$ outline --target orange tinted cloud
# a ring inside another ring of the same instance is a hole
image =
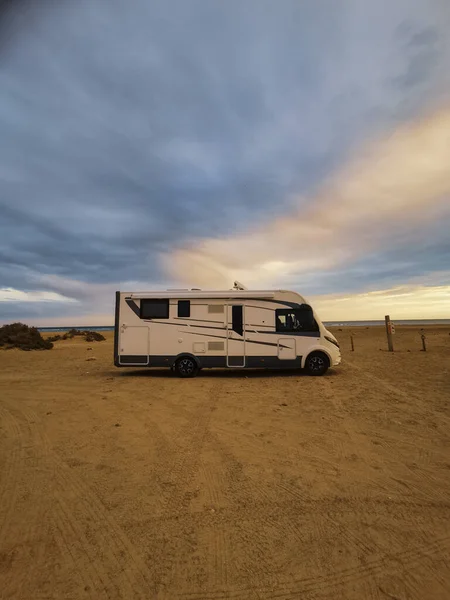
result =
[[[236,278],[251,286],[277,285],[290,273],[312,273],[349,262],[390,243],[390,237],[400,234],[404,237],[412,226],[433,222],[450,211],[448,199],[450,192],[450,108],[396,129],[386,137],[370,142],[338,172],[331,176],[316,196],[299,200],[299,208],[286,215],[240,234],[216,239],[206,238],[186,248],[180,248],[163,258],[168,271],[178,282],[209,287],[228,286]]]
[[[308,299],[314,306],[321,319],[328,321],[383,319],[385,314],[389,314],[394,319],[450,319],[450,286],[434,286],[430,287],[405,285],[389,289],[357,294],[347,295],[332,294],[313,297]]]

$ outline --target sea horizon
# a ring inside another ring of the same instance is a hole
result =
[[[381,326],[385,324],[385,320],[363,320],[343,321],[336,320],[334,321],[322,321],[326,327],[362,327]],[[37,327],[38,330],[42,332],[64,332],[69,331],[72,329],[98,331],[114,331],[114,325],[104,326],[97,326],[91,325],[89,326],[61,326]],[[450,325],[450,318],[448,319],[391,319],[397,325]]]

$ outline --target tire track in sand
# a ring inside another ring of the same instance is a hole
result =
[[[211,419],[219,401],[221,384],[215,381],[208,393],[207,399],[192,413],[186,413],[189,422],[178,432],[176,441],[177,448],[167,466],[166,481],[171,489],[169,493],[163,491],[164,512],[171,514],[187,511],[191,499],[189,488],[195,477],[200,467],[201,455],[208,433]]]
[[[430,468],[431,458],[430,450],[418,444],[416,439],[414,443],[402,439],[400,443],[408,444],[417,450],[417,471],[404,461],[395,463],[408,471],[408,479],[402,478],[396,474],[391,478],[397,485],[397,490],[401,491],[406,489],[414,493],[419,499],[423,498],[431,502],[445,502],[448,498],[448,492],[442,488],[445,480],[432,473]],[[368,381],[375,383],[387,391],[409,401],[411,397],[419,402],[423,402],[423,398],[411,392],[406,392],[376,376],[368,373],[358,365],[346,359],[346,363],[353,368]],[[396,465],[392,461],[392,457],[399,456],[398,447],[392,440],[387,440],[385,434],[378,430],[377,440],[380,447],[387,452],[391,466]],[[349,412],[340,401],[332,396],[331,399],[337,409],[344,411],[347,421],[355,423]],[[355,443],[362,442],[366,438],[357,433],[356,437],[347,427],[348,435],[353,435]],[[367,451],[373,456],[377,456],[373,449]],[[423,443],[430,443],[425,439]]]
[[[257,479],[251,479],[244,473],[244,467],[225,443],[215,434],[209,433],[208,444],[219,456],[218,467],[222,472],[214,477],[205,477],[211,500],[218,496],[213,484],[217,481],[226,482],[225,495],[231,506],[221,512],[228,513],[233,510],[237,520],[241,520],[232,546],[242,546],[240,555],[246,558],[237,568],[245,573],[244,580],[254,581],[252,592],[256,598],[262,595],[262,582],[273,590],[283,588],[288,592],[288,585],[279,575],[281,557],[279,558],[272,542],[278,536],[295,540],[301,540],[305,537],[301,525],[294,519],[280,519],[280,513],[283,509],[279,502],[281,498],[279,491],[305,506],[310,506],[310,498],[306,489],[300,489],[286,481],[275,482],[275,490],[261,486]],[[216,537],[224,529],[218,525],[215,529],[216,534],[215,553],[215,563],[227,565],[220,570],[227,572],[227,582],[233,578],[228,577],[228,572],[236,569],[235,565],[230,565],[229,555],[231,548],[223,537]],[[361,552],[367,553],[367,545],[356,536],[352,536],[344,529],[337,526],[331,518],[321,516],[321,526],[328,529],[333,528],[340,537],[347,540],[349,545],[358,546]],[[220,572],[214,588],[226,587],[225,581],[220,582]]]
[[[22,433],[16,419],[6,408],[0,404],[0,420],[3,433],[2,438],[3,445],[5,446],[5,461],[2,469],[0,473],[0,504],[2,507],[0,526],[0,542],[6,540],[8,535],[7,531],[11,521],[11,515],[13,511],[17,500],[20,472],[18,467],[22,453],[23,443]],[[7,449],[7,445],[12,446]]]
[[[350,568],[337,570],[333,573],[322,576],[294,580],[294,584],[280,581],[274,586],[272,577],[269,589],[263,575],[270,571],[270,564],[267,566],[268,548],[264,547],[264,541],[260,528],[251,528],[251,537],[241,536],[247,544],[247,551],[251,558],[252,568],[246,571],[246,579],[254,582],[254,585],[233,585],[230,581],[217,584],[212,590],[205,594],[183,594],[178,597],[194,600],[208,598],[220,600],[228,598],[245,599],[252,597],[268,599],[291,600],[309,597],[325,597],[336,587],[340,588],[360,581],[373,599],[379,598],[378,589],[372,580],[376,574],[381,574],[390,562],[396,561],[403,565],[414,565],[427,556],[431,557],[439,553],[445,554],[445,549],[448,545],[448,538],[443,538],[430,544],[425,548],[394,552],[387,557],[383,556],[383,549],[371,542],[372,548],[358,535],[354,534],[334,521],[331,515],[321,515],[321,524],[317,531],[323,533],[333,531],[334,535],[344,539],[349,547],[357,547],[363,556],[369,556],[375,549],[381,558],[367,559],[365,563]],[[365,450],[369,453],[373,451],[365,436],[357,433],[355,423],[350,417],[350,423],[346,422],[345,427],[351,441],[358,446],[362,443]],[[306,499],[305,494],[288,483],[282,483],[279,487],[302,504]],[[241,477],[239,483],[238,497],[245,500],[256,492],[255,485],[246,486]],[[227,542],[220,540],[215,547],[216,563],[227,559],[227,548],[223,548]],[[222,443],[221,452],[224,464],[228,462],[228,469],[233,472],[233,463],[236,459],[228,449],[224,448]],[[271,510],[261,517],[266,523],[272,522],[279,527],[280,523]],[[283,534],[300,536],[301,532],[293,528],[284,530]],[[251,503],[246,506],[245,514],[249,508],[251,513],[258,518],[258,513],[254,513]],[[346,411],[339,401],[334,407],[339,411]],[[221,445],[216,436],[211,436],[216,447]],[[261,510],[267,509],[262,502]],[[215,491],[209,493],[214,498]]]
[[[14,589],[14,596],[21,597],[21,591],[26,581],[33,580],[45,562],[45,546],[43,542],[48,534],[48,500],[42,492],[47,475],[46,468],[49,449],[40,436],[36,427],[36,416],[23,406],[20,411],[3,405],[0,409],[2,416],[2,423],[6,423],[6,433],[12,440],[13,449],[8,455],[6,467],[2,473],[2,492],[0,497],[3,517],[0,535],[0,549],[15,560],[20,560],[28,564],[21,580],[5,581],[3,586],[5,594]]]
[[[156,592],[164,597],[164,591],[170,588],[177,573],[188,572],[191,580],[196,580],[200,586],[208,576],[196,551],[199,545],[198,532],[195,526],[190,508],[191,502],[196,495],[195,482],[201,468],[201,455],[209,429],[211,420],[220,397],[221,383],[216,380],[211,382],[205,398],[192,411],[182,408],[181,411],[187,422],[176,432],[170,445],[157,426],[159,432],[156,443],[160,453],[160,459],[151,474],[152,483],[159,491],[158,495],[157,522],[159,543],[154,548],[158,553],[156,587]],[[185,550],[180,553],[180,547]]]
[[[258,481],[249,477],[245,472],[244,467],[231,450],[215,433],[208,433],[208,444],[219,458],[217,465],[221,472],[218,478],[223,484],[228,507],[223,511],[228,514],[227,525],[232,525],[232,532],[225,534],[225,527],[220,522],[213,524],[215,535],[215,542],[212,550],[214,554],[214,564],[221,565],[215,577],[215,589],[230,585],[234,582],[234,586],[250,581],[252,582],[251,590],[254,597],[259,597],[259,590],[268,587],[272,589],[282,584],[279,579],[270,532],[275,533],[280,524],[268,514],[273,498],[265,487],[260,485]],[[205,482],[209,487],[214,485],[215,479],[208,477]],[[212,499],[215,495],[214,488],[208,491]]]
[[[411,568],[417,565],[423,566],[423,561],[441,555],[443,559],[447,556],[450,548],[450,538],[446,536],[428,544],[423,547],[390,554],[390,555],[371,561],[364,565],[335,570],[334,572],[324,575],[302,578],[295,578],[285,585],[286,589],[259,587],[257,597],[263,600],[294,600],[310,598],[329,598],[329,594],[334,594],[342,587],[359,583],[370,577],[381,576],[387,567],[396,562],[399,569]],[[250,585],[243,585],[237,589],[209,591],[207,594],[193,593],[178,594],[178,600],[227,600],[248,600],[254,592],[254,587]]]
[[[75,539],[76,565],[79,571],[89,573],[95,595],[101,592],[108,598],[139,598],[145,600],[154,593],[154,588],[148,567],[115,519],[88,485],[66,465],[62,463],[55,463],[56,486],[55,497],[59,508],[58,525],[63,539],[69,539],[72,545]],[[73,557],[72,548],[69,554]]]
[[[130,597],[146,600],[154,594],[154,586],[147,566],[126,535],[98,497],[76,472],[47,450],[45,457],[47,464],[45,484],[41,481],[42,489],[48,490],[52,500],[52,510],[46,523],[50,528],[55,541],[63,555],[78,573],[83,584],[93,598],[126,598]],[[17,420],[23,436],[23,428],[32,425],[38,448],[48,448],[48,439],[36,426],[38,419],[33,411],[21,409],[22,421]]]

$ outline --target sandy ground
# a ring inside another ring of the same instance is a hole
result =
[[[166,371],[120,370],[112,366],[112,334],[106,342],[89,344],[80,340],[59,341],[51,352],[0,351],[0,598],[28,600],[67,599],[316,600],[449,600],[450,591],[450,327],[428,328],[428,352],[423,354],[417,328],[396,328],[396,354],[387,353],[383,329],[355,328],[355,352],[350,352],[349,331],[334,329],[343,346],[344,364],[321,379],[294,373],[204,371],[194,380],[179,380]]]

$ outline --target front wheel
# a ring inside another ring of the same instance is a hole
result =
[[[189,356],[185,356],[177,360],[174,366],[174,370],[177,376],[185,378],[190,377],[195,377],[199,371],[198,366],[195,360]]]
[[[315,376],[319,376],[324,375],[327,371],[329,367],[329,359],[324,353],[320,352],[315,352],[308,356],[306,361],[305,368],[309,375]]]

